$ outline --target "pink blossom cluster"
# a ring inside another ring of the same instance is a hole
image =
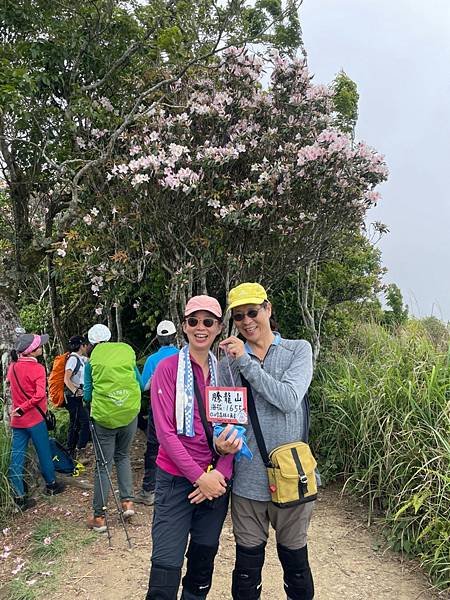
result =
[[[241,144],[234,145],[230,143],[228,145],[220,147],[206,145],[198,150],[196,156],[197,160],[208,159],[219,164],[224,164],[230,160],[239,158],[240,153],[245,152],[245,145]]]
[[[263,66],[258,58],[241,49],[233,48],[225,52],[218,70],[208,70],[208,76],[188,75],[170,90],[164,105],[144,110],[145,116],[120,138],[120,149],[107,175],[108,193],[99,207],[102,221],[109,226],[114,243],[104,249],[98,241],[100,222],[90,209],[83,219],[99,225],[89,229],[90,241],[83,250],[91,264],[105,265],[90,272],[92,292],[103,301],[96,306],[99,315],[104,309],[111,282],[118,282],[145,261],[158,254],[158,235],[152,235],[161,225],[161,214],[171,213],[176,232],[178,215],[187,235],[211,239],[217,234],[224,244],[224,251],[233,255],[235,234],[250,235],[261,243],[260,252],[264,253],[266,240],[288,236],[291,244],[299,243],[306,232],[326,222],[332,222],[336,231],[341,227],[359,227],[369,206],[380,198],[374,187],[388,176],[384,158],[363,143],[353,143],[349,136],[334,127],[334,110],[330,88],[313,84],[304,60],[291,60],[276,54],[272,58],[274,65],[268,90],[261,83]],[[111,260],[118,247],[136,258],[124,266]],[[179,241],[178,255],[182,257],[187,245],[190,251],[202,253],[203,244],[192,250],[191,239]],[[177,246],[179,233],[169,231],[170,243]],[[184,262],[177,278],[184,281],[187,273]],[[151,237],[153,241],[146,246],[142,241]]]
[[[114,108],[110,100],[107,98],[103,96],[99,99],[99,104],[109,112],[111,112],[115,109]]]
[[[92,286],[91,284],[91,289],[94,295],[98,297],[100,290],[100,288],[102,288],[104,284],[104,280],[103,276],[94,276],[91,278]]]
[[[227,72],[237,78],[247,78],[252,81],[257,81],[260,77],[262,73],[264,64],[260,57],[253,55],[245,49],[241,48],[232,47],[225,50],[223,54],[224,58],[224,61],[221,68],[223,72]]]
[[[193,189],[196,186],[202,176],[188,168],[181,168],[177,171],[173,171],[171,167],[167,167],[164,171],[165,176],[161,181],[162,186],[174,190],[181,187],[182,191],[186,193]]]

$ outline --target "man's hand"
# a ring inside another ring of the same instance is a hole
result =
[[[227,486],[224,476],[219,471],[214,469],[212,471],[202,474],[194,484],[204,497],[193,503],[197,503],[203,501],[205,498],[209,500],[219,497],[225,493]],[[196,489],[188,496],[192,501],[191,496],[195,499],[197,498]]]
[[[242,438],[238,438],[238,432],[236,428],[232,433],[230,433],[232,430],[234,425],[228,424],[219,436],[214,438],[214,443],[217,450],[219,454],[235,454],[241,450],[243,442]]]
[[[239,358],[245,354],[244,342],[238,338],[234,336],[230,336],[219,344],[219,347],[227,353],[235,358]]]

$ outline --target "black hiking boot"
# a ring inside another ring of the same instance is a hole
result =
[[[22,497],[16,497],[15,496],[14,501],[18,509],[22,511],[24,511],[34,507],[37,503],[35,499],[24,496],[20,496]]]
[[[65,489],[65,484],[58,481],[56,481],[51,484],[47,484],[46,488],[45,493],[50,496],[56,495],[62,493]]]

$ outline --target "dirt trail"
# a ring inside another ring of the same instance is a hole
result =
[[[361,509],[346,500],[343,510],[338,491],[327,489],[322,492],[311,526],[309,547],[316,588],[316,600],[430,600],[439,597],[429,590],[425,578],[412,562],[402,563],[398,555],[375,550],[376,540],[363,522]],[[85,547],[85,555],[74,555],[69,558],[65,585],[61,592],[46,596],[50,600],[120,600],[143,599],[146,593],[149,566],[151,509],[143,506],[130,529],[133,540],[133,549],[128,552],[122,528],[115,523],[113,533],[113,549],[108,549],[106,536],[102,536],[91,546]],[[210,594],[211,600],[230,600],[230,579],[233,566],[233,537],[229,520],[227,520],[222,534],[220,550],[217,558],[213,589]],[[268,546],[264,571],[263,600],[283,600],[281,574],[273,539]]]
[[[375,529],[366,527],[363,508],[349,498],[342,500],[338,488],[329,488],[322,491],[314,514],[309,536],[309,551],[316,587],[316,600],[415,600],[449,599],[450,595],[438,595],[430,590],[425,577],[414,562],[402,562],[400,556],[389,551],[380,551]],[[113,549],[109,549],[106,535],[100,535],[93,544],[77,550],[67,560],[67,574],[59,592],[46,595],[47,600],[121,600],[144,599],[149,573],[151,508],[138,506],[138,511],[130,528],[134,548],[128,552],[123,531],[112,511]],[[213,600],[229,600],[231,575],[234,557],[234,546],[230,520],[227,518],[222,535],[219,553],[217,557],[213,588],[209,596]],[[284,600],[281,574],[273,538],[268,545],[263,576],[263,600]],[[67,504],[73,498],[71,509],[75,518],[82,524],[90,510],[91,494],[80,497],[80,491],[74,489],[58,498],[58,503]],[[136,469],[136,481],[140,483],[140,465]],[[135,446],[142,448],[140,440]]]

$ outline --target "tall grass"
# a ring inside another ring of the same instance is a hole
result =
[[[8,426],[4,422],[0,422],[0,524],[5,523],[8,519],[16,506],[14,503],[12,490],[8,480],[8,474],[11,451],[11,432]],[[55,412],[57,419],[56,431],[50,433],[62,443],[65,444],[67,434],[69,418],[66,410],[57,410]],[[24,469],[24,480],[32,489],[36,483],[35,478],[36,473],[30,469],[30,463],[27,461]],[[33,458],[35,454],[30,440],[28,447],[29,460],[33,460],[37,465],[37,457]]]
[[[11,436],[9,431],[2,421],[0,424],[0,524],[4,523],[13,505],[13,501],[12,494],[8,479],[8,471],[10,459]]]
[[[419,557],[437,585],[443,587],[450,584],[450,355],[437,351],[419,322],[411,321],[406,327],[394,333],[375,325],[360,326],[346,343],[327,356],[321,366],[312,392],[313,418],[313,439],[326,478],[332,478],[340,474],[345,477],[347,488],[368,499],[370,510],[383,509],[388,527],[388,539],[393,547]]]

